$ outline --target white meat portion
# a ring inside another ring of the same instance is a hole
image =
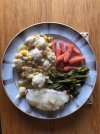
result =
[[[57,91],[56,91],[52,89],[42,89],[40,90],[28,89],[28,91],[26,95],[26,99],[30,105],[37,108],[41,110],[48,111],[58,110],[59,108],[69,101],[69,94],[68,96],[65,92]]]

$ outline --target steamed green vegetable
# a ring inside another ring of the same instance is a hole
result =
[[[76,96],[78,93],[77,89],[81,87],[84,83],[87,77],[87,74],[89,70],[88,67],[84,66],[83,66],[81,67],[80,67],[67,73],[62,73],[55,70],[50,73],[49,75],[50,79],[54,82],[52,84],[50,83],[48,84],[48,88],[58,90],[62,90],[60,91],[66,90],[71,94],[74,96]]]

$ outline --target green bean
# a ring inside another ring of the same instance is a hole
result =
[[[55,82],[51,83],[49,83],[48,86],[49,88],[57,90],[62,90],[60,91],[66,90],[71,94],[74,96],[76,96],[80,93],[76,90],[81,87],[85,81],[87,77],[87,74],[89,70],[88,67],[84,66],[83,66],[81,67],[80,67],[76,69],[66,73],[62,73],[56,70],[54,70],[50,73],[49,74],[50,79]]]

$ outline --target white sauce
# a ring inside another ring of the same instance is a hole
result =
[[[30,105],[37,107],[39,109],[47,111],[57,110],[62,106],[69,101],[69,95],[66,94],[66,93],[58,91],[56,91],[48,89],[43,89],[39,90],[35,89],[37,90],[32,89],[28,89],[28,91],[26,95],[26,99]]]

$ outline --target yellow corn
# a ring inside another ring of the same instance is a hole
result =
[[[28,54],[28,51],[24,49],[25,50],[21,50],[20,53],[25,56]]]
[[[18,50],[18,52],[19,52],[24,49],[27,49],[27,46],[25,45],[21,45]]]
[[[47,42],[48,42],[48,37],[45,35],[44,37]]]
[[[28,58],[28,60],[32,60],[33,58],[33,57],[29,55]]]
[[[18,59],[20,58],[20,55],[16,55],[15,58]]]
[[[51,47],[52,47],[52,43],[48,43],[48,46]]]

